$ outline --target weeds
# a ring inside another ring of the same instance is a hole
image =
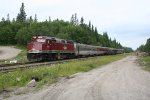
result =
[[[66,62],[62,64],[54,64],[50,66],[49,65],[38,67],[40,68],[34,68],[22,70],[20,69],[15,70],[17,71],[6,73],[0,73],[0,90],[2,90],[10,87],[19,86],[24,86],[33,78],[37,78],[38,82],[37,83],[37,87],[40,87],[45,84],[50,84],[56,82],[59,78],[60,77],[68,76],[75,73],[80,72],[85,72],[97,67],[99,67],[103,65],[107,64],[116,60],[118,60],[128,55],[120,54],[119,55],[103,56],[91,58],[85,59],[87,60],[74,60],[70,62]]]
[[[145,57],[140,58],[140,60],[139,60],[141,65],[142,65],[146,66],[143,68],[148,71],[150,71],[150,56]]]

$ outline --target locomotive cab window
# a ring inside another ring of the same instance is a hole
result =
[[[55,40],[50,40],[54,43],[57,41]]]
[[[65,44],[67,42],[64,40],[60,40],[62,41],[60,42]]]
[[[36,39],[31,42],[34,42],[45,43],[47,41],[44,39]]]

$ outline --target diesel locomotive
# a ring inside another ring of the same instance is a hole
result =
[[[96,55],[117,54],[122,53],[125,51],[122,49],[110,48],[106,47],[96,46],[83,44],[74,42],[70,40],[66,40],[53,37],[41,36],[33,36],[32,40],[27,45],[27,59],[30,61],[37,61],[50,60],[65,59],[77,57],[96,56]]]

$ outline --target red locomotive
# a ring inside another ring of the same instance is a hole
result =
[[[28,43],[27,47],[28,53],[27,58],[30,60],[40,61],[41,60],[53,60],[60,59],[69,58],[73,56],[75,52],[74,49],[74,43],[71,41],[67,41],[65,40],[52,37],[42,36],[35,36],[31,39],[33,40],[29,43]]]
[[[95,46],[83,44],[72,42],[74,41],[68,41],[66,40],[53,37],[41,36],[35,36],[31,39],[33,40],[27,45],[27,56],[28,60],[33,61],[50,60],[63,59],[76,57],[81,56],[90,56],[106,54],[113,54],[122,53],[123,51],[123,49],[117,49],[105,47]]]

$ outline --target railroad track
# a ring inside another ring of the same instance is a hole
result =
[[[6,73],[9,72],[15,71],[17,69],[22,69],[29,68],[38,67],[42,65],[49,65],[54,64],[67,62],[75,60],[79,60],[80,59],[80,60],[84,60],[88,58],[77,58],[78,59],[73,59],[61,60],[56,61],[42,62],[31,62],[23,63],[9,64],[1,64],[0,67],[0,72]],[[87,57],[90,58],[94,58],[92,57]]]
[[[59,61],[55,61],[47,62],[43,62],[29,63],[22,63],[18,64],[20,63],[14,64],[5,64],[7,65],[3,64],[5,65],[0,65],[0,72],[5,72],[3,73],[15,71],[17,69],[22,69],[29,68],[38,67],[42,65],[49,65],[58,63],[62,63],[70,60],[61,60]]]

